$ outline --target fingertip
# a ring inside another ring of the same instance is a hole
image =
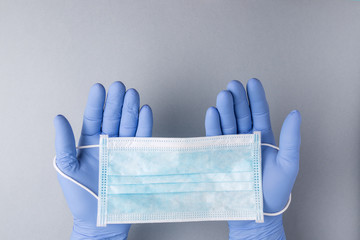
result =
[[[68,133],[69,132],[71,131],[72,134],[72,129],[70,124],[68,120],[62,115],[56,115],[54,119],[54,124],[56,131],[63,132],[63,131]]]
[[[139,97],[139,94],[137,90],[133,88],[131,88],[127,90],[126,93],[133,96],[138,97]]]
[[[146,104],[142,106],[140,110],[139,117],[139,119],[141,115],[142,116],[146,119],[150,119],[149,120],[151,119],[151,123],[152,123],[153,115],[151,107],[148,105]]]
[[[205,117],[205,128],[208,129],[212,128],[217,127],[218,124],[220,128],[220,115],[216,107],[215,107],[212,106],[207,109]]]
[[[285,127],[286,126],[289,126],[300,125],[301,121],[301,115],[299,111],[298,110],[294,110],[289,113],[284,121],[284,125],[286,123]]]
[[[227,96],[231,95],[231,92],[228,90],[223,90],[219,92],[218,95],[219,96]]]
[[[90,89],[88,97],[88,104],[90,104],[90,106],[97,106],[99,102],[101,102],[101,106],[103,106],[105,100],[105,96],[106,92],[104,87],[103,85],[99,83],[95,83]]]
[[[61,121],[61,119],[65,118],[63,115],[59,114],[55,116],[53,120],[54,124],[55,124],[59,121]]]
[[[239,99],[246,99],[246,94],[244,86],[240,81],[236,80],[233,80],[228,83],[227,88],[227,89],[233,94],[234,100],[236,95]]]
[[[109,92],[111,91],[123,93],[126,91],[126,88],[124,84],[120,81],[116,81],[112,83],[109,88]]]
[[[54,119],[60,117],[60,118],[65,116],[61,115],[63,114],[57,114]]]
[[[235,86],[235,88],[238,87],[242,86],[241,82],[237,80],[234,80],[230,81],[227,85],[227,89],[229,90],[234,88]]]
[[[58,128],[65,124],[70,125],[70,124],[66,118],[66,117],[60,114],[59,114],[55,116],[53,121],[54,123],[55,129],[60,129]]]
[[[286,119],[290,119],[290,118],[294,120],[292,121],[296,121],[300,126],[302,119],[300,112],[298,110],[294,110],[292,111],[291,111],[288,115]]]
[[[101,91],[105,92],[105,90],[104,86],[100,83],[96,83],[94,84],[93,84],[90,90],[91,91],[96,91],[100,92]]]
[[[246,85],[246,87],[247,91],[251,91],[256,90],[263,89],[263,87],[261,81],[256,78],[252,78],[250,79],[249,79]]]
[[[136,89],[132,88],[131,88],[127,90],[125,94],[125,98],[124,102],[125,106],[131,109],[135,106],[137,106],[137,111],[139,110],[140,98],[139,94]]]
[[[236,80],[233,80],[228,83],[227,88],[232,94],[235,93],[240,92],[244,93],[245,91],[245,89],[243,85],[240,81]]]
[[[145,111],[149,111],[152,112],[152,109],[151,108],[148,104],[144,104],[141,108],[141,110]]]
[[[220,105],[224,104],[228,104],[230,102],[228,101],[233,101],[233,98],[231,92],[228,90],[222,90],[217,96],[217,106]]]
[[[294,110],[289,113],[293,116],[295,116],[301,120],[301,115],[299,111],[298,110]]]
[[[216,115],[214,116],[218,115],[218,111],[216,107],[212,106],[208,108],[206,112],[206,116],[210,116],[209,117]]]
[[[261,84],[261,81],[259,79],[255,78],[252,78],[248,80],[247,85],[247,86],[251,86],[259,84]]]

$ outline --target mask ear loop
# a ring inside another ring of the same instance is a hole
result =
[[[74,183],[82,188],[88,192],[94,197],[98,200],[99,199],[97,195],[91,190],[82,184],[78,182],[72,178],[65,174],[60,170],[56,164],[56,155],[53,160],[53,165],[55,169],[60,175]],[[280,215],[286,211],[290,205],[291,201],[291,192],[288,201],[286,205],[281,211],[273,213],[267,213],[263,212],[264,216],[276,216]],[[76,148],[78,149],[82,149],[95,148],[100,146],[98,145],[89,145],[85,146],[80,146]],[[263,143],[260,145],[273,148],[277,150],[279,150],[279,147],[270,144],[264,143]]]
[[[53,165],[56,171],[62,176],[72,182],[79,186],[88,192],[94,197],[98,200],[99,199],[97,195],[91,190],[87,187],[70,177],[61,171],[58,167],[56,163],[56,155],[53,160]],[[85,146],[80,146],[75,149],[82,149],[95,148],[100,146],[98,145],[89,145]]]
[[[273,213],[267,213],[263,212],[264,216],[276,216],[280,215],[286,211],[290,205],[291,201],[291,193],[290,193],[288,201],[284,208],[280,211]],[[270,147],[279,151],[280,150],[279,147],[272,145],[273,144],[262,143],[261,146],[265,146]]]

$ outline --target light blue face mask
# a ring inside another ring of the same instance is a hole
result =
[[[100,137],[100,162],[98,216],[98,226],[105,226],[109,223],[143,223],[166,222],[202,221],[219,220],[254,220],[258,222],[263,222],[263,204],[261,172],[261,143],[260,131],[253,134],[229,135],[210,137],[180,139],[174,138],[109,138],[104,135]]]
[[[99,196],[97,196],[88,188],[67,176],[58,169],[54,160],[54,166],[60,174],[86,190],[98,199],[98,207],[97,226],[106,226],[106,224],[131,223],[180,222],[226,220],[253,220],[263,223],[264,215],[275,216],[284,212],[290,204],[291,197],[286,207],[282,211],[275,213],[263,213],[263,207],[261,159],[261,145],[278,148],[268,144],[261,144],[261,136],[259,131],[252,134],[226,135],[211,137],[187,138],[110,138],[105,135],[100,135],[100,145],[83,146],[78,148],[99,147]]]

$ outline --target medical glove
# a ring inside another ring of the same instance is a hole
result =
[[[83,125],[79,142],[79,146],[91,145],[95,145],[99,144],[99,138],[100,134],[106,134],[112,137],[150,137],[152,134],[152,125],[153,121],[152,110],[148,105],[144,105],[139,112],[139,107],[140,101],[138,92],[134,89],[130,89],[126,90],[125,86],[120,82],[114,82],[109,89],[105,101],[105,88],[100,84],[93,85],[90,91],[83,119]],[[82,149],[76,150],[74,135],[71,126],[64,116],[58,115],[54,120],[56,135],[55,145],[56,149],[56,163],[58,167],[62,172],[92,190],[97,196],[98,192],[99,158],[99,148]],[[58,179],[73,217],[73,228],[71,239],[126,239],[131,225],[127,224],[116,224],[105,227],[96,227],[97,211],[97,199],[84,189],[58,174]]]
[[[206,136],[212,136],[226,134],[239,134],[250,133],[254,131],[261,131],[262,143],[275,144],[274,136],[272,130],[270,120],[269,108],[263,87],[260,81],[256,79],[250,79],[247,84],[247,92],[239,81],[231,81],[228,85],[226,90],[220,92],[217,97],[216,107],[210,107],[207,111],[205,121]],[[269,213],[274,213],[282,210],[288,201],[293,186],[299,169],[300,133],[301,116],[299,112],[295,110],[288,115],[283,124],[280,136],[279,151],[269,147],[263,146],[262,151],[263,188],[264,202],[264,212]],[[278,216],[265,216],[264,223],[255,223],[255,221],[229,221],[229,239],[285,239],[285,235],[282,222],[282,214]]]

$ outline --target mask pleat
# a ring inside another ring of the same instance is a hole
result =
[[[175,183],[180,182],[178,183],[189,182],[220,182],[243,181],[252,181],[253,177],[253,172],[234,172],[232,173],[210,173],[204,174],[206,173],[183,174],[161,175],[137,176],[132,176],[110,175],[108,177],[109,185],[126,184],[140,184],[163,183]]]

